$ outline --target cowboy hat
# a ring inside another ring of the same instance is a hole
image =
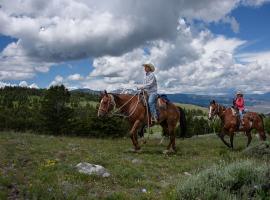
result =
[[[237,91],[236,95],[243,95],[243,92],[239,90],[240,91]]]
[[[145,67],[146,67],[146,66],[150,68],[150,69],[153,73],[155,70],[155,66],[151,63],[147,63],[145,64],[141,65]]]

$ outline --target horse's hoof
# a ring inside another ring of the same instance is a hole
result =
[[[147,143],[146,139],[141,139],[140,142],[140,144],[146,144]]]
[[[177,151],[172,149],[168,150],[167,149],[163,151],[163,153],[164,155],[175,154],[176,152]]]
[[[166,150],[163,151],[164,156],[165,155],[167,155],[171,152],[170,151],[166,149]]]
[[[165,155],[169,153],[169,149],[168,151],[167,149],[161,152],[164,154],[165,154]]]
[[[136,149],[135,148],[134,153],[141,153],[143,151],[140,149]]]
[[[137,153],[141,151],[142,150],[138,149],[137,150],[133,148],[129,149],[128,149],[124,152],[133,153]]]

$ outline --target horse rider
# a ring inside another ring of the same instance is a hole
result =
[[[242,128],[244,125],[243,116],[245,108],[243,94],[241,91],[237,91],[236,96],[236,98],[234,100],[234,106],[238,109],[240,117],[240,127],[238,128]]]
[[[145,71],[145,75],[143,85],[138,87],[138,89],[142,89],[146,91],[147,92],[149,96],[148,100],[148,104],[150,109],[151,115],[151,119],[152,123],[154,123],[158,122],[158,115],[156,110],[157,92],[157,81],[155,76],[153,72],[155,71],[155,66],[151,63],[147,63],[142,65],[143,66]]]

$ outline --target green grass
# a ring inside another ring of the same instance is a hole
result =
[[[253,159],[255,163],[265,162],[255,158],[249,158],[242,153],[246,143],[246,138],[240,135],[235,138],[235,150],[233,151],[225,147],[221,141],[215,136],[196,137],[183,140],[177,140],[177,154],[168,156],[161,153],[166,147],[168,141],[166,140],[163,145],[159,145],[159,139],[152,139],[148,140],[146,145],[142,146],[142,152],[137,154],[128,151],[132,146],[129,138],[117,139],[95,139],[79,137],[59,137],[39,135],[27,133],[0,132],[0,199],[12,198],[25,199],[136,199],[170,199],[176,197],[176,188],[188,178],[184,173],[187,172],[193,175],[214,165],[220,163],[231,163],[236,160],[240,161],[242,160]],[[112,175],[107,178],[103,178],[96,176],[83,175],[77,172],[75,166],[80,162],[87,162],[104,166]],[[257,137],[251,142],[254,144],[258,143]],[[133,159],[137,159],[141,162],[133,163]],[[146,192],[141,191],[146,188]]]
[[[206,113],[208,112],[208,108],[195,105],[191,104],[176,103],[175,104],[177,105],[188,110],[195,110],[193,109],[198,110],[196,109],[201,110]]]

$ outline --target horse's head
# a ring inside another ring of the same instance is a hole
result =
[[[110,113],[113,108],[115,107],[115,103],[114,98],[112,94],[108,94],[106,90],[105,89],[104,93],[101,93],[101,99],[98,111],[98,117],[102,117]]]
[[[218,114],[219,110],[219,105],[214,101],[216,100],[212,100],[210,103],[209,108],[208,119],[211,120],[212,120],[214,116]]]

